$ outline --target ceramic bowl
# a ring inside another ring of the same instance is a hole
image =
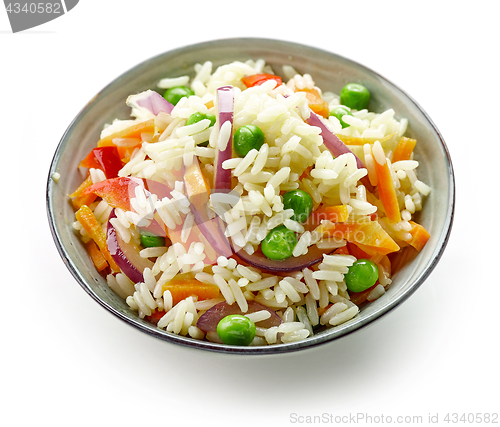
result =
[[[58,145],[50,168],[47,186],[47,211],[53,237],[62,259],[77,281],[91,297],[119,319],[152,336],[171,343],[208,351],[251,354],[275,354],[309,348],[334,340],[353,332],[378,319],[410,297],[431,273],[444,251],[452,226],[454,207],[454,178],[451,160],[443,138],[430,118],[414,99],[379,74],[357,63],[332,53],[311,47],[278,40],[243,38],[217,40],[180,48],[161,54],[138,65],[120,76],[103,89],[86,105],[69,126]],[[131,94],[155,87],[160,78],[193,74],[194,64],[210,60],[216,66],[236,60],[250,59],[264,58],[278,74],[286,63],[294,66],[300,73],[310,73],[320,88],[338,93],[345,84],[351,81],[362,82],[371,92],[370,110],[380,112],[393,107],[397,117],[409,119],[407,136],[418,139],[415,155],[419,162],[419,178],[432,187],[432,192],[425,200],[424,207],[419,220],[432,236],[418,256],[408,251],[404,266],[393,276],[393,282],[384,296],[364,307],[357,317],[337,327],[323,331],[301,342],[261,347],[237,347],[196,340],[166,332],[139,318],[122,299],[109,289],[104,279],[97,273],[84,247],[72,231],[74,212],[67,196],[86,178],[77,168],[80,161],[95,145],[103,125],[115,118],[129,118],[129,110],[125,103],[126,98]],[[51,178],[56,172],[61,176],[57,183]]]

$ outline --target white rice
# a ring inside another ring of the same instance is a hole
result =
[[[148,135],[132,155],[131,159],[118,173],[118,177],[131,177],[165,181],[174,186],[174,190],[160,198],[137,185],[130,201],[132,210],[115,209],[116,218],[110,220],[120,238],[128,244],[140,245],[140,227],[148,227],[154,220],[163,222],[169,230],[180,230],[178,242],[164,247],[143,248],[139,253],[142,258],[151,260],[153,266],[144,270],[144,281],[134,284],[122,273],[106,275],[109,287],[143,318],[157,311],[166,311],[158,323],[159,329],[197,339],[213,339],[197,327],[198,318],[215,305],[223,301],[235,305],[255,323],[272,317],[267,309],[249,313],[249,301],[255,301],[277,312],[284,322],[269,328],[258,327],[253,345],[297,342],[314,334],[316,325],[331,329],[352,319],[359,313],[359,308],[351,302],[344,276],[356,258],[350,255],[325,254],[319,264],[283,277],[239,263],[233,258],[218,255],[208,240],[198,229],[180,173],[183,167],[198,162],[206,179],[214,179],[216,150],[225,150],[231,142],[233,130],[247,124],[259,125],[265,136],[265,143],[242,158],[233,158],[223,161],[222,168],[230,171],[234,183],[232,193],[214,193],[210,195],[209,216],[223,218],[225,236],[249,254],[259,253],[259,245],[273,228],[282,225],[298,235],[292,257],[301,257],[313,249],[333,250],[347,246],[346,239],[324,235],[292,219],[294,209],[285,209],[282,194],[299,188],[311,196],[315,209],[322,204],[347,206],[348,222],[375,216],[382,227],[395,241],[411,241],[412,219],[422,208],[423,200],[432,190],[417,175],[419,161],[413,158],[391,162],[396,143],[409,126],[406,119],[396,119],[396,112],[390,108],[379,114],[366,110],[354,111],[343,120],[351,126],[343,128],[334,116],[322,121],[340,137],[371,138],[368,142],[351,148],[367,167],[358,169],[354,154],[348,153],[335,157],[324,147],[320,128],[307,124],[310,113],[305,89],[316,89],[332,107],[340,104],[339,95],[321,91],[310,74],[301,74],[292,66],[283,66],[286,84],[278,86],[274,79],[247,89],[240,80],[245,76],[265,72],[275,72],[261,59],[243,62],[237,61],[217,67],[209,61],[195,65],[195,76],[170,76],[158,81],[158,88],[166,89],[177,86],[190,86],[196,95],[181,99],[170,114],[163,112],[156,116],[136,103],[144,94],[132,95],[128,101],[134,120],[116,120],[101,133],[103,137],[142,121],[153,119],[157,129],[155,135]],[[390,224],[376,192],[367,189],[366,177],[372,186],[377,186],[376,163],[389,167],[401,212],[401,222]],[[218,286],[219,297],[199,301],[192,296],[174,304],[172,293],[163,286],[180,274],[189,274],[201,283]],[[211,124],[208,118],[187,126],[187,119],[195,112],[217,114],[217,87],[232,84],[235,96],[233,122]],[[379,266],[379,284],[367,295],[367,302],[382,298],[391,282],[391,273],[385,256],[372,256]],[[90,206],[99,224],[105,228],[113,207],[103,200],[99,200]],[[105,172],[91,167],[89,174],[93,184],[106,180]],[[82,225],[76,220],[72,226],[85,243],[92,239]],[[122,147],[132,141],[117,139],[116,144]]]

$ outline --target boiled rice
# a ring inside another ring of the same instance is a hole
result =
[[[331,327],[347,322],[359,314],[359,308],[350,301],[344,276],[356,258],[349,255],[324,255],[320,264],[282,277],[238,263],[235,259],[219,255],[202,234],[196,235],[195,219],[179,171],[197,161],[206,177],[213,178],[217,150],[224,150],[230,143],[233,131],[246,124],[255,124],[264,131],[266,142],[258,149],[252,149],[245,157],[226,160],[221,167],[230,171],[235,184],[231,194],[215,193],[210,195],[209,218],[218,216],[224,220],[225,235],[248,254],[255,253],[270,230],[282,225],[299,235],[292,256],[298,257],[308,253],[311,247],[334,249],[346,246],[346,241],[334,235],[326,237],[291,218],[295,212],[285,208],[281,194],[296,189],[304,190],[310,195],[316,208],[322,203],[329,205],[345,205],[351,220],[376,214],[383,229],[396,240],[411,242],[412,217],[422,209],[423,197],[428,196],[432,189],[417,177],[419,162],[413,158],[391,162],[394,146],[409,126],[406,119],[397,120],[395,111],[390,108],[379,114],[366,110],[354,111],[343,119],[351,126],[343,128],[334,116],[324,120],[324,124],[340,135],[376,140],[353,149],[365,164],[367,169],[358,169],[355,156],[349,153],[335,157],[324,147],[320,128],[306,124],[310,111],[304,89],[316,89],[332,107],[340,105],[339,96],[331,92],[322,92],[310,74],[300,74],[291,66],[282,67],[288,82],[279,86],[274,79],[247,89],[240,80],[247,75],[274,71],[261,59],[243,62],[237,61],[217,67],[209,61],[195,65],[195,78],[184,76],[163,78],[157,85],[162,89],[183,85],[190,86],[196,95],[181,99],[169,115],[163,112],[155,116],[137,104],[141,94],[131,96],[126,103],[132,108],[133,120],[124,121],[116,120],[103,130],[102,137],[134,124],[153,118],[157,129],[156,135],[142,135],[143,143],[133,153],[129,162],[119,171],[118,176],[163,180],[174,186],[174,190],[160,198],[137,185],[130,201],[133,210],[115,209],[116,218],[109,219],[113,207],[103,200],[90,205],[96,219],[104,229],[109,221],[124,242],[140,245],[139,227],[147,227],[155,220],[160,220],[171,230],[181,228],[180,241],[170,246],[141,249],[139,255],[153,260],[153,267],[144,269],[144,281],[134,284],[122,273],[107,275],[107,284],[141,317],[150,316],[155,310],[166,311],[158,323],[158,328],[195,339],[205,339],[205,333],[196,326],[199,316],[222,301],[235,305],[256,323],[272,316],[267,309],[248,314],[248,302],[254,300],[278,312],[284,322],[278,327],[258,328],[253,345],[297,342],[314,334],[316,324]],[[359,181],[367,177],[372,187],[377,185],[375,163],[388,166],[401,210],[401,222],[388,223],[382,204]],[[218,286],[221,297],[202,301],[190,296],[174,305],[171,291],[162,289],[166,283],[183,273],[188,273],[201,282]],[[186,121],[195,112],[217,114],[216,88],[224,85],[234,86],[234,121],[212,126],[207,118],[187,126]],[[379,266],[379,283],[367,296],[369,302],[381,297],[392,281],[383,256],[372,256]],[[76,220],[72,226],[85,243],[91,240],[90,233]],[[89,175],[94,184],[107,179],[100,169],[90,168]],[[135,141],[116,138],[116,146],[127,146]],[[212,259],[212,267],[205,263]]]

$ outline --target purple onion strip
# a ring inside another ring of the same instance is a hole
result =
[[[321,134],[325,147],[331,152],[333,156],[337,157],[343,154],[350,153],[355,157],[358,169],[367,169],[364,163],[331,131],[328,128],[317,114],[311,111],[310,117],[306,120],[309,125],[319,127],[321,130]],[[362,178],[361,177],[361,181],[370,192],[373,188],[366,176]]]
[[[155,115],[159,114],[160,112],[164,112],[170,114],[174,107],[174,105],[169,102],[158,93],[154,91],[149,91],[150,93],[148,96],[137,101],[138,105],[149,110]]]
[[[215,171],[214,188],[217,189],[231,189],[231,171],[228,169],[223,169],[222,164],[225,160],[232,158],[232,136],[231,138],[232,132],[231,133],[225,149],[221,151],[216,147]],[[225,122],[230,122],[232,130],[233,122],[234,98],[234,90],[232,86],[224,86],[217,89],[219,131]]]

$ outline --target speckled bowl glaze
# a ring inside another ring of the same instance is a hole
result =
[[[241,354],[276,354],[310,348],[336,339],[359,329],[381,317],[410,297],[434,269],[446,246],[453,220],[455,191],[452,164],[445,142],[431,119],[411,97],[379,74],[357,63],[332,53],[311,47],[283,41],[253,38],[216,40],[184,47],[161,54],[134,67],[109,84],[86,105],[69,126],[58,145],[50,168],[47,186],[47,212],[54,240],[62,259],[77,281],[89,295],[111,313],[131,326],[152,336],[168,342],[201,350]],[[103,125],[115,118],[128,118],[130,112],[125,102],[128,95],[155,87],[160,78],[194,74],[193,65],[209,60],[216,66],[236,60],[250,59],[262,58],[272,65],[276,73],[280,73],[283,65],[290,64],[300,72],[311,74],[320,88],[338,93],[347,82],[362,82],[371,92],[370,110],[380,112],[393,107],[397,117],[409,119],[407,135],[418,140],[415,155],[419,163],[419,178],[432,187],[432,192],[425,200],[424,207],[419,220],[432,236],[417,257],[414,251],[406,253],[404,266],[393,276],[393,282],[384,296],[364,307],[357,317],[337,327],[328,329],[300,342],[261,347],[237,347],[196,340],[166,332],[140,319],[107,285],[105,280],[97,273],[83,245],[73,232],[74,212],[67,196],[80,184],[84,177],[77,167],[82,158],[95,146]],[[56,172],[61,175],[57,184],[50,177]]]

